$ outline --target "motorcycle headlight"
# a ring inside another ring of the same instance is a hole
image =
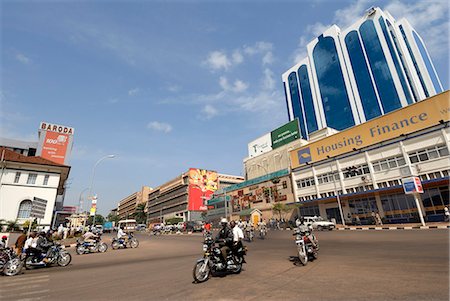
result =
[[[209,245],[205,244],[203,246],[203,250],[205,253],[208,249],[208,246]]]

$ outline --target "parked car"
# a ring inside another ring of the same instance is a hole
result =
[[[145,224],[140,224],[136,225],[136,231],[145,231],[147,227]]]
[[[336,228],[336,225],[332,222],[328,221],[328,220],[321,217],[314,216],[312,217],[305,217],[304,216],[305,224],[310,225],[314,228],[312,229],[316,229],[320,231],[325,229],[330,230],[332,230]]]

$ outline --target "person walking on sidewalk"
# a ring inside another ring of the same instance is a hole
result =
[[[447,222],[449,222],[450,220],[450,214],[449,210],[447,206],[445,206],[444,209],[444,218],[446,219],[443,219]]]
[[[376,216],[374,211],[372,211],[371,214],[373,224],[377,225],[376,224]]]
[[[377,212],[375,216],[377,224],[377,225],[381,225],[382,226],[383,224],[380,216],[378,212]]]

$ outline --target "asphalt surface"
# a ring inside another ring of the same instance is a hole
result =
[[[395,231],[334,231],[316,232],[321,247],[318,260],[310,262],[304,267],[289,258],[297,254],[291,231],[270,231],[266,240],[257,240],[246,244],[249,250],[246,264],[241,274],[212,278],[201,284],[193,283],[192,270],[196,260],[202,256],[202,237],[198,235],[168,236],[137,235],[141,245],[137,249],[109,250],[102,254],[75,255],[72,248],[73,262],[67,267],[54,267],[29,270],[15,277],[0,277],[0,300],[449,300],[449,230],[399,230]],[[104,238],[109,243],[110,239]]]

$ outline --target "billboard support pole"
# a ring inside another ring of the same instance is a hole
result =
[[[345,222],[342,208],[340,200],[339,194],[336,187],[336,181],[333,172],[333,168],[332,161],[330,161],[331,176],[333,177],[334,193],[336,197],[338,205],[341,218],[342,222],[342,225],[345,226]],[[339,174],[339,171],[338,168],[336,172]]]
[[[421,226],[426,226],[423,215],[421,206],[420,205],[420,201],[418,195],[418,193],[414,193],[414,198],[418,212],[421,224],[423,225]]]

